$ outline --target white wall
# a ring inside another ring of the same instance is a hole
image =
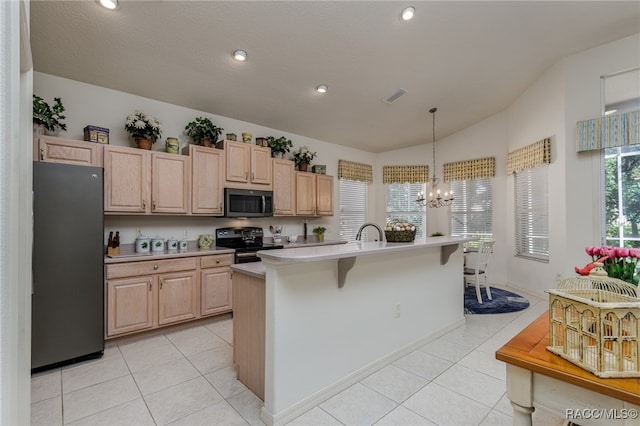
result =
[[[128,134],[124,129],[124,118],[136,109],[141,109],[161,120],[164,129],[161,140],[155,143],[153,149],[163,151],[165,137],[176,136],[184,146],[190,141],[183,133],[184,126],[198,116],[210,117],[216,125],[224,128],[224,133],[236,133],[239,137],[242,132],[249,131],[255,136],[285,136],[291,139],[295,148],[306,145],[318,154],[312,164],[326,164],[327,174],[335,176],[334,195],[334,217],[309,219],[308,232],[310,233],[313,226],[321,224],[327,227],[326,239],[339,239],[339,187],[337,177],[337,162],[342,159],[374,164],[375,154],[269,128],[250,123],[199,111],[51,75],[35,72],[34,77],[34,93],[51,103],[54,97],[61,97],[65,108],[67,130],[58,136],[82,140],[84,127],[90,124],[110,129],[110,145],[133,146]],[[278,217],[244,220],[214,218],[169,216],[105,216],[105,244],[110,231],[120,230],[121,243],[134,243],[137,228],[148,236],[175,237],[181,238],[187,232],[190,239],[197,239],[198,234],[213,233],[216,228],[231,226],[262,226],[269,236],[268,225],[282,225],[286,235],[301,235],[303,228],[303,219]],[[375,197],[370,197],[370,202],[375,203]]]

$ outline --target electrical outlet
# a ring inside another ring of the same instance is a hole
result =
[[[400,318],[401,316],[401,305],[400,303],[396,303],[395,308],[395,318]]]

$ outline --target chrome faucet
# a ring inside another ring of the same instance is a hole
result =
[[[382,229],[377,224],[373,223],[366,223],[361,226],[356,235],[355,239],[359,241],[361,238],[362,232],[367,226],[371,226],[375,227],[378,231],[379,235],[379,241],[384,241],[384,238]]]

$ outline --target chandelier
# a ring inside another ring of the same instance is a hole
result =
[[[445,206],[449,206],[454,199],[453,192],[445,192],[443,196],[439,188],[440,179],[436,177],[435,170],[436,172],[435,131],[435,113],[438,108],[433,108],[428,111],[432,114],[432,119],[433,123],[432,127],[433,131],[433,176],[430,178],[428,183],[430,187],[429,199],[426,199],[423,191],[419,192],[416,201],[420,206],[426,206],[432,208],[437,208]]]

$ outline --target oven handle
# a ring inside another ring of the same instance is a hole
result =
[[[258,257],[256,254],[256,252],[249,252],[245,253],[236,253],[236,256],[239,258],[245,258]]]

